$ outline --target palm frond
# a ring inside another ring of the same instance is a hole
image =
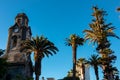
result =
[[[116,34],[115,36],[115,33],[110,32],[106,35],[109,37],[114,37],[118,39],[120,39]]]
[[[116,9],[118,10],[116,11],[120,11],[120,7]]]
[[[66,38],[65,42],[66,40],[65,45],[67,46],[71,46],[72,44],[71,45],[71,40],[67,38]]]
[[[99,65],[99,60],[101,58],[97,55],[96,54],[92,54],[91,56],[87,61],[87,63],[93,66]]]

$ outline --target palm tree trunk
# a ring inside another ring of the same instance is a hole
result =
[[[39,80],[39,76],[41,75],[41,64],[42,58],[38,58],[35,62],[35,76],[36,74],[35,80]]]
[[[108,79],[109,77],[108,68],[110,68],[106,66],[108,65],[102,65],[103,72],[104,80],[110,80]]]
[[[35,80],[39,80],[39,75],[36,75]]]
[[[94,66],[95,76],[96,74],[96,80],[99,80],[98,69],[98,67],[96,66]]]
[[[108,80],[109,76],[108,77],[109,74],[107,69],[109,68],[107,63],[107,66],[106,63],[102,63],[103,75],[104,80]],[[104,49],[101,49],[100,55],[101,53],[102,58],[104,58],[104,54],[106,54],[101,52],[104,52]]]
[[[73,51],[73,80],[76,80],[76,48],[75,43],[72,47]]]
[[[83,80],[85,80],[85,66],[82,62],[82,68]]]

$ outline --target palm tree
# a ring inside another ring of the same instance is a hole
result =
[[[31,52],[34,52],[35,68],[36,69],[34,69],[36,77],[35,80],[39,80],[39,76],[41,75],[41,63],[42,59],[46,56],[49,57],[49,55],[53,55],[54,52],[56,55],[56,51],[58,51],[57,47],[55,47],[55,45],[53,43],[43,36],[38,37],[40,36],[36,36],[34,39],[34,37],[30,40],[26,40],[23,45],[25,45],[23,47],[27,50]]]
[[[100,65],[99,61],[100,57],[98,55],[95,54],[91,55],[91,56],[87,61],[87,63],[91,65],[92,66],[93,66],[95,72],[96,78],[96,80],[100,80],[99,79],[98,66]]]
[[[75,80],[75,79],[76,75],[75,77],[76,73],[76,54],[77,48],[79,45],[83,45],[84,40],[85,39],[81,38],[75,34],[71,34],[73,35],[70,35],[70,38],[66,38],[66,45],[71,46],[72,46],[73,56],[73,80]]]
[[[98,45],[98,50],[100,50],[100,48],[109,47],[110,45],[108,42],[107,37],[114,37],[119,38],[118,35],[117,37],[113,31],[115,29],[112,25],[111,27],[112,23],[106,24],[105,23],[104,18],[103,18],[106,14],[106,12],[102,10],[100,10],[96,7],[93,7],[94,12],[93,15],[95,18],[96,19],[91,20],[94,22],[89,25],[91,29],[92,30],[84,30],[85,34],[86,32],[85,39],[86,40],[90,40],[90,42],[97,43]]]
[[[94,16],[94,19],[92,20],[93,22],[89,25],[91,29],[92,30],[84,30],[85,34],[86,32],[85,39],[86,40],[91,40],[89,41],[95,43],[93,44],[97,43],[97,47],[96,50],[100,53],[103,58],[105,56],[110,57],[108,56],[113,53],[109,52],[106,52],[107,48],[109,50],[111,44],[110,43],[108,39],[108,37],[114,37],[119,39],[118,35],[117,37],[116,34],[112,31],[115,29],[112,25],[111,23],[107,24],[105,24],[104,16],[107,15],[105,11],[101,10],[96,7],[93,7],[93,9],[94,11],[92,16]],[[104,70],[103,68],[104,76],[104,77],[108,76],[104,74],[107,74],[105,71],[106,68],[107,69],[111,63],[108,64],[103,64],[103,67],[105,67],[105,65],[107,65],[105,69]]]

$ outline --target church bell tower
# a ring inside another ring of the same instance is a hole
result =
[[[20,13],[15,17],[15,21],[14,25],[9,28],[8,41],[7,45],[6,54],[5,54],[7,58],[7,62],[11,63],[10,64],[8,70],[8,72],[6,76],[6,80],[11,80],[15,79],[17,75],[22,76],[24,78],[32,77],[32,63],[30,57],[30,55],[26,54],[28,53],[24,51],[20,51],[20,50],[22,46],[23,41],[28,40],[26,39],[31,39],[31,34],[32,36],[31,29],[28,25],[29,20],[25,13]]]

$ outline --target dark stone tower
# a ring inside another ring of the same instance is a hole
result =
[[[20,50],[22,46],[22,42],[27,39],[31,39],[31,30],[29,26],[28,25],[29,20],[25,13],[19,13],[15,18],[15,24],[9,28],[8,41],[7,45],[6,54],[2,57],[7,57],[7,62],[11,63],[10,64],[8,69],[8,73],[6,75],[6,80],[16,80],[17,75],[18,76],[21,76],[23,78],[27,78],[32,77],[33,72],[32,69],[32,63],[30,57],[30,55],[28,55],[27,51],[23,51],[21,52]]]

